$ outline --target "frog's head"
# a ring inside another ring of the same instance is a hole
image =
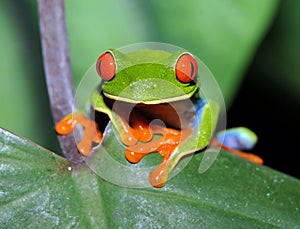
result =
[[[103,53],[98,59],[96,65],[96,69],[103,81],[102,89],[105,96],[115,100],[134,103],[155,104],[167,102],[172,102],[190,98],[196,91],[199,88],[200,82],[198,75],[198,67],[197,62],[193,55],[184,51],[173,53],[160,50],[151,50],[147,49],[131,52],[125,54],[119,51],[111,49]]]

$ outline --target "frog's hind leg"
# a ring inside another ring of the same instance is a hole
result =
[[[212,139],[211,144],[211,146],[215,146],[220,147],[229,152],[245,159],[254,163],[259,164],[263,164],[263,159],[258,156],[254,154],[248,153],[241,151],[242,150],[248,150],[253,148],[256,143],[257,139],[257,137],[254,132],[253,132],[247,128],[243,127],[238,127],[236,128],[232,128],[225,131],[221,131],[217,133],[216,137]]]

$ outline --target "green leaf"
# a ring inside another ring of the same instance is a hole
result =
[[[74,226],[76,222],[80,220],[80,212],[79,197],[76,193],[74,182],[71,178],[71,173],[67,168],[71,168],[71,164],[65,160],[25,139],[16,136],[11,133],[1,129],[0,134],[0,223],[1,227],[6,228],[52,228],[59,225],[63,228]]]
[[[272,228],[276,227],[287,228],[299,228],[300,222],[300,182],[293,178],[263,166],[257,166],[227,153],[223,152],[208,171],[202,174],[197,173],[202,154],[196,155],[184,170],[168,182],[164,188],[160,189],[151,188],[135,189],[120,187],[103,180],[85,166],[75,167],[64,159],[28,141],[2,129],[0,129],[0,225],[5,228],[51,228],[55,227],[66,228],[160,228],[168,227],[173,228],[205,228]],[[118,172],[111,168],[114,173]]]

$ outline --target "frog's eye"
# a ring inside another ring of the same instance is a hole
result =
[[[104,53],[98,58],[96,65],[96,68],[97,72],[102,79],[106,81],[112,80],[116,73],[116,65],[114,57],[112,53],[108,51]]]
[[[183,83],[188,83],[195,79],[196,76],[198,71],[198,67],[197,63],[195,59],[192,55],[188,53],[185,53],[178,57],[175,67],[176,76],[179,81]]]

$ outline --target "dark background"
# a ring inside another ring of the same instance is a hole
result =
[[[228,112],[228,126],[235,126],[244,125],[254,130],[257,134],[259,138],[258,142],[253,151],[263,157],[266,165],[296,177],[300,178],[299,154],[300,152],[299,146],[300,140],[299,127],[299,115],[300,111],[299,94],[299,84],[300,74],[299,70],[300,60],[300,18],[299,16],[300,4],[292,1],[286,1],[281,3],[277,14],[275,20],[262,43],[260,45],[256,53],[239,90],[238,94],[235,98],[231,107]]]

